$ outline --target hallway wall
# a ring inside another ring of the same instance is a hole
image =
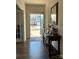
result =
[[[48,27],[49,19],[50,14],[49,13],[48,6],[49,8],[48,4],[48,2],[45,7],[45,31]]]
[[[26,39],[26,21],[25,10],[25,4],[23,0],[16,0],[16,3],[20,8],[21,9],[24,11],[24,42]]]
[[[47,9],[47,13],[45,14],[49,17],[47,17],[49,23],[51,23],[50,18],[50,13],[51,15],[50,11],[51,7],[58,2],[59,2],[59,3],[58,7],[59,5],[58,10],[58,24],[59,30],[58,28],[59,32],[59,35],[60,33],[63,37],[63,0],[50,0],[47,2],[49,2],[46,9]],[[63,39],[62,37],[60,44],[60,48],[61,52],[60,52],[62,56],[63,54]]]
[[[30,38],[30,21],[29,23],[30,19],[30,14],[35,13],[44,13],[45,9],[43,8],[46,6],[42,5],[38,5],[30,4],[31,5],[27,4],[26,5],[26,11],[27,9],[26,14],[26,24],[27,32],[26,33],[27,39]]]

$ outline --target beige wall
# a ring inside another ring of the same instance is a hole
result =
[[[50,11],[51,7],[58,2],[59,2],[59,3],[58,7],[59,5],[58,10],[58,22],[59,32],[63,37],[63,0],[49,0],[49,2],[46,9],[47,10],[46,13],[46,17],[47,15],[46,19],[47,17],[46,22],[48,19],[48,23],[52,23],[50,21],[50,13],[51,15]],[[61,55],[63,55],[63,39],[61,39],[61,41],[60,45],[61,43],[60,47],[61,51]]]
[[[30,38],[30,14],[33,13],[44,13],[44,5],[34,5],[30,4],[32,5],[26,4],[26,11],[27,9],[26,14],[26,27],[27,29],[26,34],[27,38]]]
[[[49,8],[47,9],[51,9],[52,6],[58,2],[59,2],[59,3],[58,7],[59,5],[58,10],[58,22],[59,32],[62,36],[63,34],[63,0],[50,0],[49,2],[49,6],[48,4]],[[50,23],[50,17],[48,18],[49,20]],[[49,13],[50,15],[50,11],[48,11]]]
[[[26,39],[26,21],[25,10],[25,4],[23,0],[16,0],[16,4],[24,11],[24,42]]]

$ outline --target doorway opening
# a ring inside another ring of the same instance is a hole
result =
[[[40,38],[43,30],[43,23],[44,15],[42,14],[30,14],[30,38]]]

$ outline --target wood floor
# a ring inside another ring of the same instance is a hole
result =
[[[23,43],[17,43],[16,46],[16,59],[50,59],[48,55],[48,52],[46,46],[45,48],[45,44],[44,46],[41,40],[27,40],[27,42]],[[50,58],[53,59],[62,59],[60,58]]]

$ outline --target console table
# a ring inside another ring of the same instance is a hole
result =
[[[43,37],[43,43],[45,43],[45,39],[49,40],[48,41],[48,48],[49,56],[53,56],[60,55],[60,42],[61,36],[57,35],[55,36],[51,35],[47,35],[47,39],[44,34]]]

